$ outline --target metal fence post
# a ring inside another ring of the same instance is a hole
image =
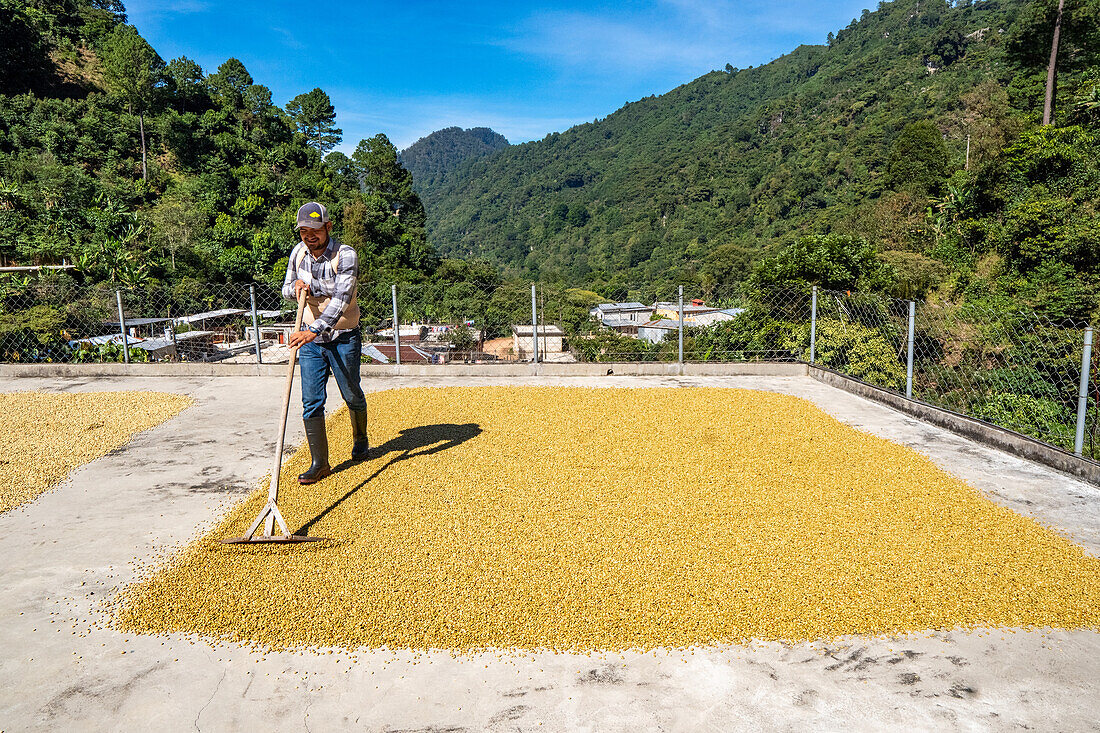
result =
[[[128,336],[126,330],[126,326],[120,290],[116,290],[116,299],[119,318],[120,330],[122,337],[124,362],[128,364],[130,360],[128,350]]]
[[[537,364],[539,360],[538,351],[537,311],[536,296],[536,284],[532,282],[531,291],[532,315],[532,331],[533,353],[533,363]]]
[[[684,341],[684,317],[683,294],[683,286],[678,286],[678,311],[679,315],[678,332],[678,363],[682,366],[684,359],[683,349]]]
[[[812,287],[811,323],[809,362],[812,366],[815,362],[816,333],[817,317],[817,297],[818,289],[816,285]]]
[[[1089,381],[1091,366],[1091,356],[1093,341],[1093,328],[1089,327],[1085,329],[1077,415],[1075,439],[1075,455],[1083,456],[1085,420],[1086,416]]]
[[[907,354],[906,397],[912,398],[913,374],[914,350],[915,312],[915,301],[909,301],[908,329]]]
[[[260,335],[258,325],[258,314],[256,304],[255,285],[250,285],[251,314],[254,332],[254,338],[256,353],[256,364],[262,364],[261,347]]]
[[[401,364],[400,345],[398,311],[396,283],[391,286],[393,318],[393,329],[395,349],[395,358],[397,366]]]

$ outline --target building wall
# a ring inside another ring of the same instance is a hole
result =
[[[665,338],[666,334],[676,334],[678,330],[672,329],[640,326],[638,330],[638,338],[654,344],[659,343]]]
[[[561,353],[563,349],[563,338],[560,336],[545,336],[539,335],[538,342],[540,356],[544,354]],[[514,333],[513,336],[513,349],[515,354],[521,359],[528,359],[532,358],[533,346],[533,339],[529,336],[520,336]]]

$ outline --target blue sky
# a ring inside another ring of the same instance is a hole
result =
[[[349,153],[359,140],[383,131],[401,149],[434,130],[453,125],[491,127],[516,144],[612,113],[627,102],[666,91],[728,63],[741,68],[763,64],[803,43],[823,43],[827,33],[845,27],[868,2],[789,0],[727,2],[723,0],[651,0],[639,2],[445,2],[441,0],[408,0],[404,2],[297,2],[242,0],[236,2],[131,0],[126,3],[129,19],[166,60],[185,54],[211,73],[229,56],[241,59],[257,83],[270,87],[276,104],[283,105],[295,95],[319,86],[331,96],[345,140],[339,148]]]

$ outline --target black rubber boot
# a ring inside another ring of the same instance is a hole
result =
[[[299,475],[298,479],[300,484],[305,485],[314,483],[330,475],[331,469],[329,462],[328,445],[325,418],[323,416],[314,418],[304,419],[303,422],[312,460],[312,464],[309,470]]]
[[[369,443],[367,433],[367,414],[366,410],[358,411],[349,409],[349,413],[352,427],[353,444],[351,457],[352,461],[362,461],[368,459],[369,447]]]

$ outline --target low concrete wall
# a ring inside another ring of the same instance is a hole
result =
[[[227,364],[191,362],[183,363],[157,363],[126,364],[120,363],[86,364],[0,364],[0,378],[38,377],[43,378],[68,377],[187,377],[222,376],[271,376],[286,375],[286,364],[261,365],[251,364]]]
[[[363,364],[360,371],[364,378],[385,377],[453,377],[476,376],[503,377],[554,376],[606,376],[610,370],[614,375],[637,376],[806,376],[807,365],[800,363],[753,362],[749,363],[689,363],[682,365],[675,363],[562,363],[456,364],[435,365],[423,364]],[[169,377],[242,376],[280,376],[286,374],[287,364],[235,364],[188,362],[184,363],[100,364],[0,364],[0,378],[37,377],[41,378],[72,377],[164,376]]]
[[[629,363],[566,363],[454,364],[438,365],[416,364],[363,364],[363,378],[406,377],[528,377],[532,376],[597,377],[611,374],[623,376],[771,376],[779,377],[810,376],[826,384],[881,403],[930,423],[1026,459],[1049,466],[1100,486],[1100,464],[1077,456],[1018,433],[852,379],[834,371],[801,363],[761,362],[739,363]],[[187,363],[102,364],[0,364],[0,378],[38,377],[43,378],[70,377],[219,377],[282,376],[286,374],[287,364]]]
[[[812,366],[808,368],[808,375],[826,384],[881,403],[930,423],[1025,459],[1046,465],[1096,485],[1100,485],[1100,463],[1082,458],[1027,436],[916,399],[912,399],[859,381],[830,370]]]

